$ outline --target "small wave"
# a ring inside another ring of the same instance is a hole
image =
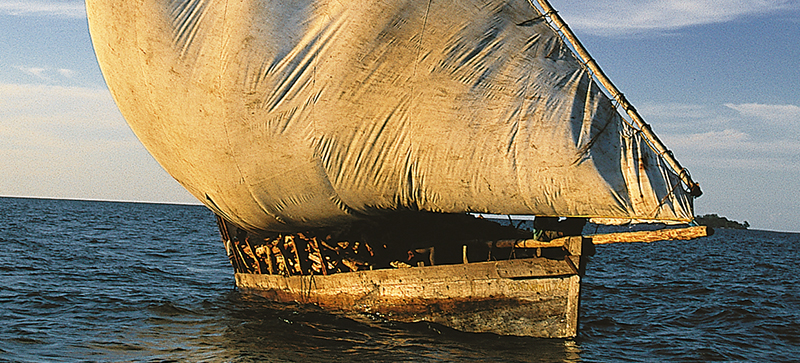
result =
[[[152,304],[148,306],[148,310],[157,314],[162,315],[170,316],[189,315],[200,315],[195,312],[189,309],[181,307],[175,305],[170,302],[165,302],[157,304]]]
[[[89,345],[99,348],[107,350],[116,351],[141,351],[147,349],[139,344],[115,341],[93,341]]]
[[[22,337],[14,337],[9,339],[9,340],[17,343],[26,344],[46,344],[46,342],[42,340],[32,338]]]
[[[137,264],[130,266],[130,269],[137,273],[150,274],[165,275],[169,275],[169,273],[165,271],[161,268],[157,266]]]

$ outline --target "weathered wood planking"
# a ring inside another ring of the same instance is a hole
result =
[[[321,276],[285,276],[236,273],[236,285],[244,291],[259,294],[275,301],[309,303],[331,310],[349,313],[379,313],[392,320],[406,322],[429,321],[467,332],[492,332],[498,334],[555,338],[574,337],[577,333],[580,277],[568,261],[539,258],[526,259],[353,272]]]

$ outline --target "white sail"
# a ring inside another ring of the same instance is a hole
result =
[[[528,0],[395,1],[375,0],[216,1],[212,0],[87,0],[90,28],[100,67],[123,115],[145,146],[169,173],[200,200],[229,221],[249,230],[284,231],[333,225],[356,218],[397,210],[590,217],[687,222],[693,218],[692,200],[677,174],[649,145],[640,132],[625,121],[592,76]]]

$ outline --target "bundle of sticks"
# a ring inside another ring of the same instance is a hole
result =
[[[308,233],[281,234],[264,238],[255,238],[247,237],[235,240],[236,249],[233,258],[240,261],[241,272],[267,274],[277,274],[286,276],[303,275],[325,275],[342,272],[348,272],[373,269],[374,263],[374,250],[368,243],[359,241],[334,241],[331,235],[318,236]],[[236,260],[233,266],[237,266]]]

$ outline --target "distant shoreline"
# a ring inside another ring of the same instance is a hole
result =
[[[720,216],[716,214],[706,214],[702,216],[696,216],[696,220],[698,224],[711,227],[712,228],[743,229],[749,229],[750,225],[749,222],[745,221],[743,223],[731,220],[723,216]]]

